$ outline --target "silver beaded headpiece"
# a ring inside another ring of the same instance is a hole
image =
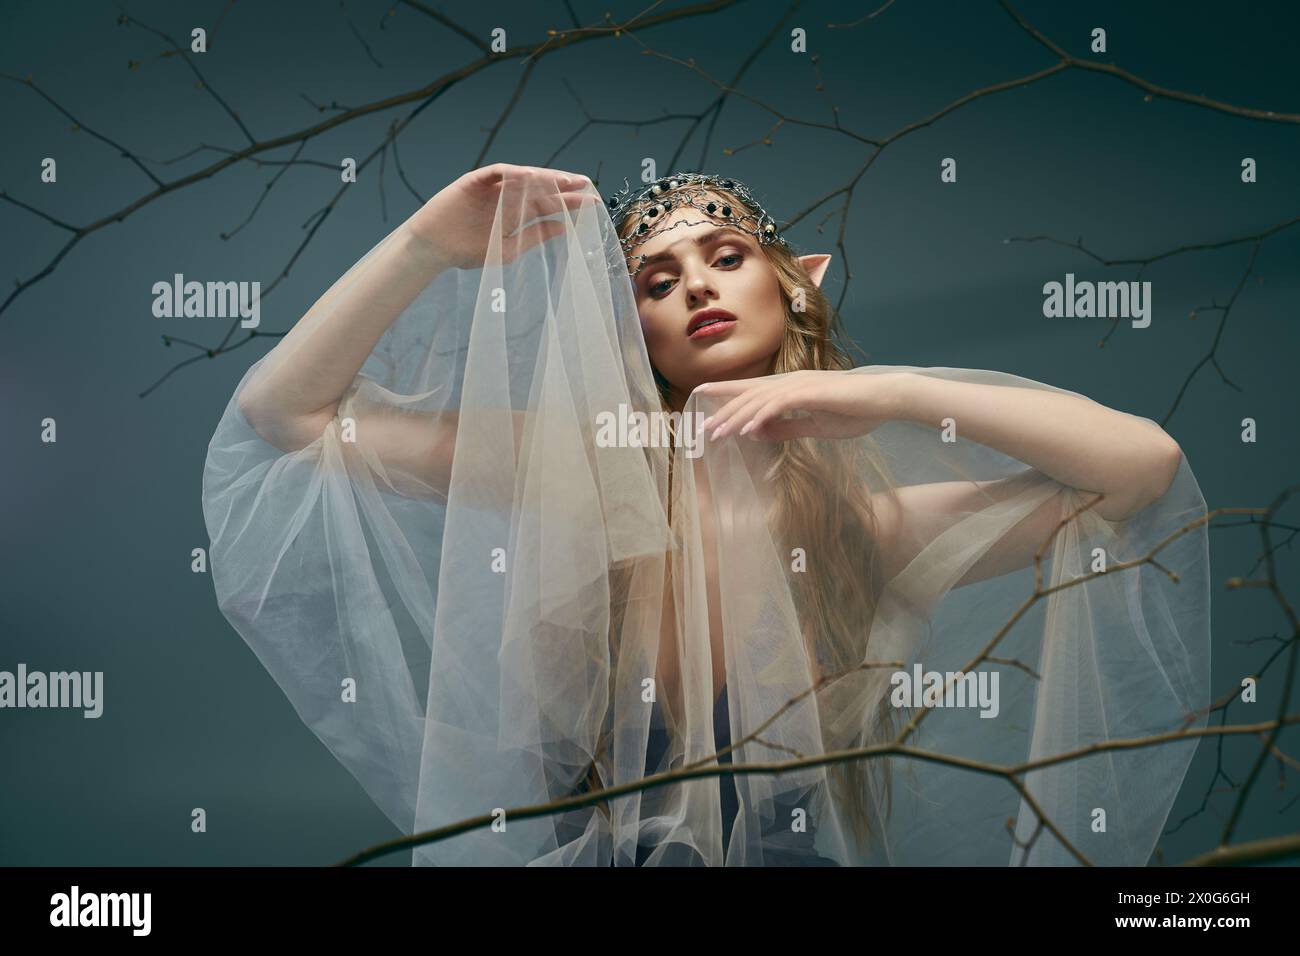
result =
[[[621,242],[626,258],[638,261],[630,273],[634,278],[641,269],[643,256],[632,254],[631,250],[647,240],[650,236],[676,226],[696,224],[685,219],[671,227],[660,227],[673,209],[690,206],[753,236],[763,245],[775,243],[788,245],[779,233],[775,222],[744,184],[737,179],[696,172],[683,172],[662,177],[642,187],[634,195],[625,177],[623,188],[606,201],[612,219],[620,220],[630,215],[640,216],[640,220],[635,230]],[[725,190],[742,200],[742,208],[737,208],[708,194],[711,187]]]

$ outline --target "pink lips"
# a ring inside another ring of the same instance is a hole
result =
[[[705,337],[724,333],[734,326],[737,320],[735,316],[723,309],[711,308],[696,314],[688,324],[688,337],[693,338]]]

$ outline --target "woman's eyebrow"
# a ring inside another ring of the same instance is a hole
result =
[[[694,243],[701,247],[713,242],[722,237],[729,237],[743,240],[744,233],[731,227],[720,227],[695,238]],[[642,258],[641,268],[654,263],[675,258],[672,253],[666,251]]]

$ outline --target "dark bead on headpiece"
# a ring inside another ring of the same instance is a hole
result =
[[[632,234],[620,240],[626,257],[630,259],[639,258],[630,250],[662,229],[651,228],[652,221],[656,226],[675,208],[695,207],[715,218],[720,218],[735,228],[754,236],[762,244],[780,243],[787,245],[771,217],[743,183],[733,178],[723,178],[710,174],[688,172],[661,177],[634,192],[625,177],[623,189],[607,200],[608,207],[622,222],[639,215],[641,220]],[[744,206],[739,212],[729,203],[720,203],[706,196],[709,190],[717,187],[739,198]],[[639,271],[639,265],[632,274]]]

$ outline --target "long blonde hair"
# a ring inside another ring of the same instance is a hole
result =
[[[808,558],[808,573],[789,575],[810,669],[817,679],[859,665],[868,658],[867,642],[883,582],[876,542],[877,526],[869,488],[872,484],[892,495],[896,483],[870,437],[859,441],[829,441],[803,437],[780,443],[765,477],[776,485],[769,521],[774,535],[786,551],[799,546]],[[758,245],[777,275],[786,318],[784,335],[770,371],[774,374],[808,369],[841,370],[855,367],[837,338],[847,340],[833,305],[788,247],[774,243]],[[860,852],[871,842],[872,794],[880,796],[889,814],[890,775],[888,760],[856,761],[828,765],[827,772],[838,792]],[[897,713],[885,696],[879,705],[873,742],[859,738],[846,744],[852,747],[883,740],[894,731]],[[617,574],[610,588],[613,606],[624,604],[631,571]],[[670,411],[669,384],[655,368],[663,412]],[[630,234],[638,220],[630,216],[616,223],[620,239]],[[673,498],[673,455],[668,450],[669,522]],[[611,633],[615,640],[623,618],[620,607],[611,616]],[[741,198],[719,187],[710,188],[744,208]],[[598,786],[594,760],[584,784]],[[792,307],[799,291],[804,308],[798,312]],[[671,555],[667,556],[671,582]]]

